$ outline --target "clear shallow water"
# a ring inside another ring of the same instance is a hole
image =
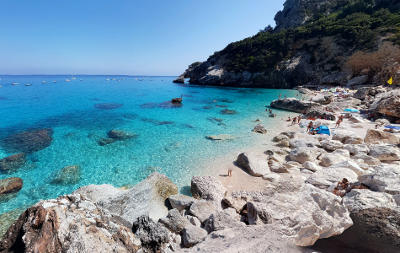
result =
[[[71,192],[81,186],[91,184],[111,184],[117,187],[136,184],[154,171],[164,173],[180,186],[188,185],[192,176],[200,173],[195,168],[210,158],[226,153],[231,149],[250,145],[257,135],[250,133],[255,124],[254,120],[260,117],[267,128],[270,121],[264,107],[280,95],[294,95],[296,91],[280,90],[219,88],[177,85],[172,83],[173,77],[134,77],[78,76],[73,80],[68,76],[2,76],[0,82],[0,158],[13,154],[1,145],[1,140],[8,135],[29,129],[46,128],[53,128],[53,141],[49,147],[29,155],[27,163],[21,169],[5,174],[0,174],[0,179],[14,176],[23,178],[24,185],[21,191],[12,199],[0,202],[0,214],[24,206],[33,204],[41,199],[47,199]],[[79,165],[81,169],[81,178],[77,184],[69,185],[56,185],[50,183],[59,169],[71,165]],[[119,129],[138,134],[138,137],[104,146],[98,145],[97,141],[101,138],[107,137],[107,132],[112,129]],[[238,138],[232,141],[214,142],[206,139],[205,135],[230,134]],[[179,108],[171,108],[162,103],[183,95],[183,106]],[[117,103],[123,106],[110,110],[105,110],[94,107],[100,103]],[[235,110],[238,114],[230,115],[220,114],[223,109]],[[223,119],[222,123],[211,119],[212,118]],[[72,82],[64,82],[67,77]],[[27,82],[33,86],[24,86]],[[14,87],[13,82],[20,83]],[[285,112],[275,112],[279,115]]]

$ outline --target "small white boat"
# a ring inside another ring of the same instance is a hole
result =
[[[58,82],[54,80],[53,83],[54,83]]]
[[[32,86],[32,84],[28,83],[26,84],[24,85],[26,86]]]
[[[12,84],[13,86],[18,85],[20,84],[16,82],[13,82]]]
[[[71,82],[71,80],[67,79],[65,79],[65,82]]]
[[[42,84],[46,84],[48,82],[46,81],[42,81]]]

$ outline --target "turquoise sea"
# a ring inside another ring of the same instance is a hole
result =
[[[271,121],[264,107],[280,95],[294,95],[295,91],[283,90],[249,89],[208,87],[172,84],[173,77],[92,76],[0,76],[0,159],[15,153],[2,144],[7,136],[31,129],[51,128],[53,132],[51,145],[46,148],[28,155],[24,166],[16,170],[0,174],[0,179],[11,177],[19,177],[23,179],[23,189],[10,199],[1,199],[0,204],[0,214],[21,207],[33,204],[42,199],[54,198],[60,195],[69,193],[81,186],[91,184],[111,184],[117,187],[134,185],[154,171],[164,173],[180,186],[189,185],[191,176],[201,173],[195,169],[211,157],[222,155],[231,149],[250,145],[258,136],[250,131],[257,124],[253,121],[259,117],[267,128]],[[62,168],[71,165],[78,165],[80,169],[80,179],[76,184],[58,184],[52,183],[56,173]],[[137,134],[137,137],[103,146],[98,145],[98,139],[107,137],[107,132],[113,128]],[[206,135],[228,134],[238,137],[231,141],[218,142],[207,140]],[[182,95],[184,104],[180,107],[174,107],[167,101]],[[237,114],[222,114],[224,109],[234,110]],[[275,112],[279,115],[285,112]]]

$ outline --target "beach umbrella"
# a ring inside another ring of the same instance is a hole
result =
[[[359,113],[359,110],[352,108],[347,108],[343,110],[346,112]]]
[[[387,125],[389,126],[385,126],[385,128],[397,130],[400,130],[400,126]]]

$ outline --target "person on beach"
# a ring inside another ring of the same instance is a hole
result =
[[[341,123],[342,123],[342,120],[339,116],[339,119],[337,120],[335,128],[339,128]]]
[[[313,128],[313,121],[310,121],[307,127],[307,131],[309,134],[310,130],[314,129]]]
[[[232,169],[228,169],[228,177],[232,177]]]
[[[291,120],[290,115],[287,120],[287,122],[290,122]]]
[[[295,125],[297,121],[297,117],[293,117],[292,122],[291,126],[292,125]]]

